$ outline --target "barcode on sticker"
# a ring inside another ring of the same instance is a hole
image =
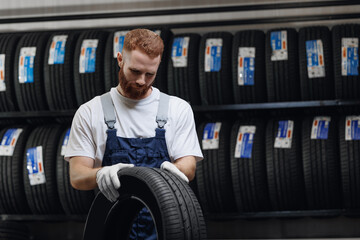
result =
[[[292,143],[293,131],[294,127],[294,123],[292,120],[288,120],[286,121],[279,121],[278,124],[278,131],[277,135],[275,139],[274,148],[291,148]]]
[[[253,47],[249,47],[247,48],[243,47],[239,47],[238,54],[238,85],[241,86],[249,86],[254,85],[254,81],[255,63],[255,48]]]
[[[119,31],[114,33],[113,42],[113,57],[116,58],[117,58],[117,53],[119,52],[121,53],[123,49],[125,36],[128,32],[129,31]]]
[[[331,117],[315,117],[313,120],[313,122],[311,132],[311,139],[328,139],[329,125],[330,125]]]
[[[360,121],[360,116],[347,116],[345,122],[345,140],[347,141],[356,140],[360,140],[360,125],[359,127]]]
[[[187,67],[188,53],[188,52],[190,37],[178,37],[174,39],[172,47],[172,51],[171,55],[173,63],[173,67]]]
[[[79,66],[79,72],[82,73],[91,73],[95,72],[96,60],[96,52],[98,44],[98,39],[86,39],[82,42]]]
[[[34,81],[34,76],[33,72],[35,55],[36,55],[36,47],[22,47],[20,51],[19,62],[18,77],[19,83],[33,83]]]
[[[270,40],[271,42],[272,53],[271,57],[271,61],[275,61],[288,60],[287,31],[283,30],[285,31],[277,31],[271,32]]]
[[[64,64],[65,54],[65,48],[68,35],[57,35],[53,37],[51,46],[50,46],[48,62],[49,65],[58,64]]]
[[[314,78],[325,77],[325,67],[324,56],[323,45],[322,40],[308,40],[310,41],[306,41],[306,46],[307,62],[308,78]]]
[[[252,155],[253,142],[256,129],[256,126],[240,126],[237,137],[235,151],[235,158],[246,158],[250,159]]]
[[[5,76],[5,54],[0,54],[0,92],[5,91],[6,91]]]
[[[26,152],[27,162],[28,178],[29,176],[30,185],[34,186],[32,185],[44,184],[46,181],[43,162],[43,150],[42,146],[36,146],[38,147],[28,148]]]
[[[69,128],[66,133],[64,138],[63,141],[61,149],[61,156],[64,156],[65,154],[69,139],[70,132],[70,128]]]
[[[359,75],[358,70],[359,64],[358,51],[359,39],[357,38],[342,38],[341,58],[342,60],[341,64],[342,70],[342,76],[357,76]]]
[[[24,129],[19,128],[17,129],[8,129],[5,133],[1,141],[0,148],[0,156],[13,156],[14,150],[19,137],[23,130]]]
[[[219,147],[219,135],[221,127],[221,122],[217,122],[215,123],[207,123],[204,129],[202,143],[203,150],[212,149],[218,149]]]
[[[219,38],[220,39],[207,39],[206,41],[205,54],[205,72],[217,72],[221,70],[221,61],[222,51],[223,39]]]

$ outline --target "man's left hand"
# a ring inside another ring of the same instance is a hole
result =
[[[160,168],[168,171],[175,175],[176,175],[186,182],[189,183],[189,181],[185,174],[180,171],[173,163],[166,161],[161,164]]]

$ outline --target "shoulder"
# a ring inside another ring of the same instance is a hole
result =
[[[170,110],[174,110],[179,113],[186,111],[187,113],[188,111],[192,112],[192,109],[189,103],[186,101],[178,97],[174,96],[170,96],[169,103]]]
[[[83,104],[78,108],[74,117],[75,118],[83,118],[87,119],[91,118],[91,116],[95,114],[99,114],[100,109],[102,111],[100,96],[97,96],[95,97],[89,101]]]

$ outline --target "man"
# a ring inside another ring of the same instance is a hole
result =
[[[176,97],[164,95],[152,86],[159,66],[164,47],[162,39],[152,31],[144,29],[135,29],[126,34],[122,54],[118,53],[117,58],[120,69],[119,74],[119,85],[108,93],[94,98],[80,107],[75,114],[71,129],[69,141],[65,157],[70,163],[70,179],[73,187],[80,190],[89,190],[98,187],[103,194],[111,201],[115,201],[119,196],[118,190],[121,184],[116,173],[123,168],[138,166],[155,167],[164,169],[178,176],[185,181],[191,181],[195,176],[196,162],[203,158],[197,138],[192,110],[188,103]],[[155,227],[147,210],[143,209],[135,221],[130,235],[130,239],[156,239]]]

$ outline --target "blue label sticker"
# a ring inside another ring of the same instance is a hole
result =
[[[63,41],[57,41],[55,47],[54,60],[54,64],[64,64],[65,52],[65,42]]]
[[[208,39],[206,40],[205,59],[205,72],[217,72],[221,70],[222,45],[223,41],[222,39],[221,39]]]
[[[85,55],[85,73],[91,73],[95,72],[95,68],[96,54],[96,48],[88,47],[90,48],[86,48]]]
[[[213,65],[212,63],[210,72],[216,72],[220,71],[221,67],[221,59],[222,47],[220,46],[212,46],[211,49],[211,56]]]
[[[285,138],[287,137],[288,125],[288,121],[279,121],[278,124],[278,131],[277,138]]]
[[[184,38],[180,37],[176,38],[175,38],[173,42],[172,51],[172,57],[178,57],[182,56],[183,52],[183,46],[182,48],[183,44]]]
[[[39,173],[39,167],[37,153],[37,148],[35,147],[33,148],[31,148],[27,149],[26,155],[27,157],[27,166],[28,174],[35,174]]]
[[[251,133],[244,133],[242,137],[242,144],[240,157],[243,158],[251,158],[252,154],[253,138],[253,134]]]
[[[322,40],[307,40],[306,43],[307,66],[308,72],[308,78],[312,78],[325,77],[325,67],[324,56]]]
[[[307,61],[309,67],[315,66],[319,66],[319,60],[317,46],[317,41],[315,40],[308,40],[310,41],[306,41],[306,45],[307,57],[308,60]]]
[[[215,127],[215,123],[207,123],[204,129],[203,138],[204,139],[213,139],[214,137]]]
[[[250,86],[254,85],[254,80],[255,62],[255,58],[245,57],[244,60],[244,85]]]
[[[34,56],[26,56],[24,59],[24,64],[25,74],[24,74],[26,77],[25,83],[33,83],[34,81],[33,73],[34,63]]]
[[[16,133],[17,129],[8,129],[4,135],[2,139],[1,144],[3,146],[10,146],[14,135]]]
[[[69,138],[71,128],[70,130],[70,127],[67,131],[63,140],[62,146],[67,146]]]
[[[281,50],[282,48],[282,32],[280,31],[274,31],[276,32],[271,32],[271,46],[273,51],[276,50]]]
[[[318,139],[328,139],[329,123],[329,122],[322,120],[320,120],[318,124],[317,140]]]
[[[354,140],[360,140],[360,132],[359,121],[357,120],[352,120],[351,123],[351,139]]]
[[[358,72],[359,59],[358,58],[358,48],[350,47],[348,48],[347,49],[347,63],[348,61],[347,68],[347,75],[350,76],[357,76],[359,75]]]

